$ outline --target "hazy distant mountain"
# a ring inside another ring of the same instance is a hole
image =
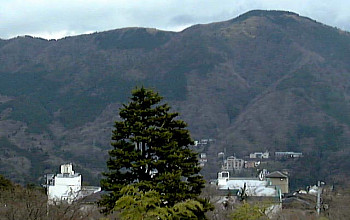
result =
[[[29,36],[0,41],[0,173],[4,173],[19,182],[36,181],[41,177],[43,172],[52,172],[60,162],[73,161],[90,181],[104,169],[113,121],[117,119],[118,108],[130,95],[130,90],[138,84],[156,88],[189,125],[194,138],[215,138],[219,141],[206,150],[213,155],[225,148],[228,153],[244,157],[249,151],[264,150],[277,150],[300,151],[310,155],[310,172],[315,177],[338,176],[344,173],[348,175],[350,146],[350,34],[290,12],[274,11],[251,11],[229,21],[193,26],[179,33],[140,28],[129,28],[67,38],[56,41],[49,41]]]

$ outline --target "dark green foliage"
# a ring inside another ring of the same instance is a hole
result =
[[[49,81],[43,78],[44,73],[30,72],[25,72],[23,73],[0,73],[0,94],[5,94],[11,96],[29,95],[38,93],[39,92],[47,92],[51,89],[56,86],[53,82],[49,82]]]
[[[350,105],[349,101],[345,98],[344,93],[340,88],[334,87],[327,85],[327,82],[317,81],[314,75],[315,73],[308,68],[303,68],[295,72],[291,77],[284,80],[277,86],[277,89],[284,90],[293,88],[293,92],[294,94],[307,100],[314,100],[321,109],[330,116],[336,118],[340,122],[350,124],[350,116],[348,113],[350,110]]]
[[[186,127],[186,123],[180,120],[175,120],[179,113],[170,113],[170,107],[166,104],[160,104],[162,97],[151,90],[145,89],[143,87],[132,92],[131,102],[122,107],[119,114],[122,120],[115,122],[112,140],[112,146],[115,148],[109,152],[110,158],[107,162],[108,172],[103,174],[106,178],[101,181],[101,185],[104,189],[112,192],[102,200],[100,204],[106,208],[106,211],[111,211],[114,207],[115,203],[122,195],[121,189],[127,185],[134,184],[139,190],[144,191],[154,190],[160,194],[163,205],[170,207],[175,205],[176,203],[191,199],[201,202],[206,210],[210,207],[208,203],[198,197],[204,185],[204,180],[199,174],[200,168],[198,163],[197,154],[192,151],[189,147],[193,142]],[[204,212],[196,214],[198,218],[204,218]]]
[[[234,211],[231,215],[231,219],[234,220],[260,220],[269,219],[265,213],[268,208],[269,208],[268,204],[250,204],[246,202],[242,202],[244,203]]]
[[[321,107],[327,114],[333,117],[342,123],[346,123],[346,124],[350,125],[350,113],[349,115],[350,107],[350,102],[346,99],[342,93],[334,89],[332,89],[328,87],[319,87],[318,90],[322,92],[322,96],[320,97],[320,101]]]
[[[120,100],[120,96],[116,97],[105,96],[101,98],[100,96],[91,96],[89,90],[71,91],[67,93],[60,93],[59,88],[63,84],[45,78],[45,73],[16,73],[12,74],[4,73],[0,73],[0,94],[16,98],[4,104],[0,105],[0,112],[5,109],[10,108],[12,109],[11,113],[8,118],[13,120],[26,122],[28,126],[28,132],[35,133],[40,133],[47,130],[47,125],[51,123],[53,119],[53,113],[60,110],[59,118],[64,125],[68,128],[79,126],[91,120],[102,111],[106,104],[112,100],[115,101]],[[122,92],[131,88],[130,82],[125,89],[125,84],[121,80],[120,85],[112,90],[106,85],[106,89],[110,90],[110,94],[127,94]]]
[[[57,83],[49,81],[43,78],[43,73],[16,73],[12,74],[6,73],[0,73],[0,94],[10,96],[15,96],[17,98],[0,106],[0,111],[10,107],[12,111],[9,118],[14,120],[26,122],[30,132],[36,133],[40,133],[47,128],[47,124],[51,122],[52,118],[49,107],[49,104],[55,99],[54,92],[58,85]]]
[[[198,219],[195,213],[199,211],[202,212],[204,211],[202,204],[200,202],[192,200],[187,200],[183,202],[176,203],[174,206],[170,207],[163,206],[160,194],[154,190],[145,191],[147,192],[140,191],[132,185],[124,187],[121,191],[123,195],[116,203],[115,210],[120,212],[120,216],[122,220],[138,220],[155,219],[170,220],[193,219]]]
[[[344,61],[344,63],[348,68],[350,65],[347,61],[350,59],[350,42],[349,35],[344,34],[340,31],[335,31],[333,28],[325,26],[318,26],[309,30],[309,34],[316,40],[312,42],[308,45],[312,50],[326,55],[329,60],[337,60],[337,62]],[[324,47],[319,47],[320,42],[323,46]]]
[[[106,91],[101,98],[107,102],[122,102],[126,101],[126,97],[127,97],[130,91],[137,82],[132,81],[123,79],[120,75],[114,74],[116,75],[110,76],[109,76],[96,82],[96,87],[98,88],[102,88]]]
[[[13,187],[13,183],[9,180],[5,178],[5,177],[0,174],[0,191],[3,190],[8,190]]]
[[[83,94],[85,95],[67,96],[63,97],[66,99],[59,99],[60,103],[63,108],[60,114],[59,118],[62,123],[68,128],[72,128],[83,125],[85,123],[93,119],[93,116],[100,114],[103,109],[105,102],[98,97],[94,97]]]
[[[305,138],[315,137],[322,132],[320,128],[312,126],[304,125],[298,125],[298,127],[296,133],[298,139]]]
[[[166,32],[160,32],[156,30],[152,30],[148,31],[147,29],[136,28],[138,29],[130,29],[126,30],[122,33],[114,33],[113,31],[109,32],[103,33],[96,38],[99,46],[103,49],[116,49],[114,48],[121,49],[153,49],[160,46],[165,43],[170,39],[170,33]],[[150,33],[150,31],[154,31],[156,33]]]
[[[342,143],[346,143],[344,136],[344,130],[342,126],[338,126],[330,123],[323,125],[324,129],[321,129],[320,127],[304,125],[300,123],[295,131],[295,132],[287,132],[286,151],[304,151],[303,147],[306,147],[302,143],[302,139],[312,139],[316,146],[314,150],[320,153],[329,152],[333,151],[334,152],[342,148]]]
[[[51,123],[52,118],[50,114],[44,106],[39,103],[35,98],[29,97],[21,97],[16,100],[12,102],[7,103],[3,106],[4,108],[8,107],[12,109],[11,114],[9,118],[18,121],[22,121],[27,123],[28,127],[28,132],[35,133],[40,133],[47,128],[47,124]]]
[[[315,78],[309,68],[303,68],[299,70],[292,74],[292,76],[284,80],[278,84],[277,89],[282,90],[293,88],[307,88],[312,85],[312,82]]]
[[[342,144],[342,143],[346,142],[343,139],[343,134],[344,132],[343,127],[333,125],[329,123],[325,125],[325,129],[323,135],[323,142],[319,144],[320,149],[321,153],[323,151],[336,151],[340,149]]]
[[[119,74],[111,75],[96,81],[87,88],[70,88],[69,91],[62,93],[59,88],[64,84],[69,82],[59,82],[47,79],[44,72],[27,72],[23,73],[0,73],[0,94],[16,98],[0,106],[0,112],[5,109],[9,108],[13,109],[7,119],[25,122],[28,126],[28,132],[33,133],[42,133],[53,120],[53,113],[59,111],[59,116],[57,117],[64,126],[68,128],[73,128],[82,125],[91,120],[103,110],[108,103],[125,101],[125,98],[130,90],[137,82],[123,79]],[[175,70],[167,74],[166,78],[147,79],[144,83],[147,85],[156,87],[171,99],[185,99],[185,94],[186,80],[183,71]],[[171,84],[164,84],[164,80],[171,80]],[[104,91],[93,95],[96,91]]]
[[[327,163],[327,154],[321,156],[320,152],[315,151],[294,162],[289,161],[285,161],[281,167],[286,167],[287,163],[289,168],[294,170],[290,174],[289,182],[292,189],[304,188],[307,186],[316,184],[318,180],[326,180],[326,176],[328,175],[329,170],[322,167],[331,167]]]
[[[7,41],[0,39],[0,40],[0,48],[7,43],[5,42]]]
[[[169,72],[166,73],[164,77],[155,77],[154,79],[146,81],[146,85],[153,86],[155,87],[165,95],[167,99],[172,100],[184,100],[186,97],[186,92],[187,80],[185,75],[186,71],[190,71],[187,67],[181,65],[181,66],[177,67],[173,67],[175,68]],[[163,83],[167,80],[172,83],[167,84]]]
[[[285,24],[286,20],[285,15],[294,15],[298,16],[298,14],[291,12],[286,11],[270,10],[253,10],[239,16],[236,18],[231,20],[231,22],[242,22],[251,17],[257,16],[260,17],[269,17],[276,18],[276,21],[281,22],[281,24]],[[287,21],[290,21],[292,19],[287,19]],[[279,20],[281,19],[282,21]]]
[[[30,169],[31,173],[28,173],[24,175],[22,173],[20,179],[11,179],[16,182],[24,183],[23,180],[26,180],[28,184],[28,182],[36,182],[38,177],[42,175],[44,171],[43,162],[48,159],[48,154],[41,149],[42,148],[33,147],[27,150],[20,148],[13,143],[6,137],[0,137],[0,157],[9,159],[11,158],[20,157],[29,158],[31,167]],[[15,170],[11,169],[11,165],[7,164],[6,161],[0,160],[0,172],[6,174],[12,178],[18,175]]]

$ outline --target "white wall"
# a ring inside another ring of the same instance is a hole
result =
[[[48,186],[48,198],[50,203],[59,202],[63,200],[67,199],[67,202],[70,203],[74,201],[78,196],[79,193],[81,189],[81,175],[76,175],[73,177],[60,177],[56,176],[55,179],[55,185],[51,186]]]
[[[77,175],[65,177],[62,177],[58,175],[55,178],[55,185],[80,185],[81,187],[81,175]]]

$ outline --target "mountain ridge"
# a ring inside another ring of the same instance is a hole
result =
[[[342,168],[350,165],[345,159],[349,154],[350,98],[350,37],[348,32],[343,32],[291,12],[257,10],[227,21],[193,26],[179,32],[167,32],[146,28],[126,28],[48,41],[29,36],[0,41],[0,136],[5,149],[0,155],[0,170],[18,182],[37,181],[42,172],[51,172],[61,162],[74,161],[78,168],[86,172],[88,181],[94,181],[104,169],[113,121],[118,119],[118,107],[121,103],[126,102],[132,88],[142,85],[155,88],[189,125],[193,137],[197,139],[211,137],[219,141],[208,150],[218,152],[226,148],[228,154],[245,155],[254,150],[298,150],[311,154],[310,158],[315,158],[315,166],[309,171],[315,173],[309,181],[317,175],[327,177],[346,173]],[[327,173],[325,168],[315,172],[323,160],[326,165],[335,171],[334,175]],[[331,154],[330,158],[317,157],[312,153],[321,151]],[[11,167],[19,160],[23,161],[23,167]],[[207,177],[214,178],[215,167]],[[330,161],[335,158],[339,160],[334,166]],[[21,178],[22,173],[29,173],[27,178]],[[43,160],[32,159],[39,155]],[[88,152],[95,152],[95,159]]]

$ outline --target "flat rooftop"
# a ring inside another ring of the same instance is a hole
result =
[[[73,174],[65,173],[62,174],[62,173],[58,174],[55,176],[58,178],[73,178],[81,176],[81,174],[77,173]]]

